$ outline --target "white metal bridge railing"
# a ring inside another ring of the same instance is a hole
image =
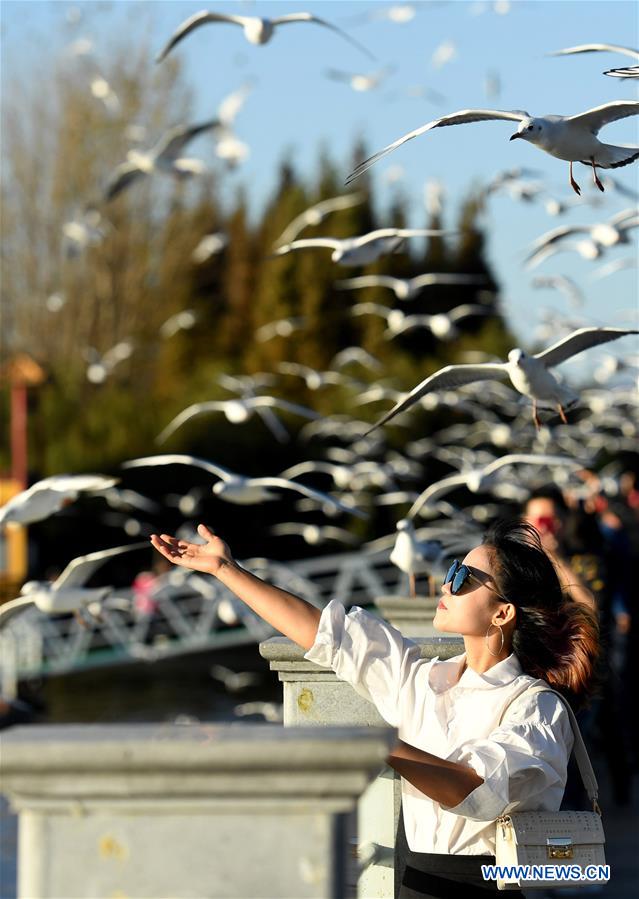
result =
[[[139,660],[153,661],[166,656],[257,642],[273,635],[274,631],[216,580],[179,569],[161,577],[152,595],[155,608],[152,614],[138,614],[132,589],[115,589],[95,614],[47,616],[32,607],[12,619],[0,632],[0,690],[4,696],[13,696],[19,679]],[[334,596],[347,605],[371,605],[378,596],[405,592],[406,578],[389,560],[389,549],[373,554],[354,552],[283,563],[261,558],[247,559],[240,564],[264,579],[299,595],[321,608]]]

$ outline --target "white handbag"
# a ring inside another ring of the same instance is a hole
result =
[[[573,751],[586,792],[593,806],[593,811],[524,811],[501,815],[496,822],[496,866],[537,866],[528,873],[534,877],[523,879],[520,871],[501,872],[511,875],[497,878],[497,890],[520,889],[532,889],[585,886],[608,882],[607,870],[600,870],[605,864],[604,846],[605,838],[598,800],[598,785],[579,727],[572,710],[561,694],[544,684],[537,684],[524,692],[529,693],[547,691],[557,694],[567,708],[574,735]],[[563,871],[557,870],[558,866],[565,866]]]

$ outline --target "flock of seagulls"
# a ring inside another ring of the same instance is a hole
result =
[[[504,502],[521,503],[541,478],[574,484],[575,471],[592,466],[599,451],[614,452],[637,447],[636,386],[639,357],[606,357],[592,376],[597,385],[576,394],[553,370],[586,350],[638,333],[634,328],[579,323],[537,354],[514,347],[505,360],[475,355],[430,374],[406,394],[384,372],[384,364],[361,346],[346,347],[322,371],[293,361],[281,362],[272,373],[219,378],[219,385],[234,395],[190,404],[168,422],[156,439],[159,445],[169,441],[185,424],[202,415],[222,415],[232,425],[242,425],[257,414],[277,442],[291,439],[281,419],[303,418],[298,441],[323,445],[322,458],[308,458],[273,476],[250,477],[194,455],[167,452],[123,461],[121,477],[134,477],[137,470],[166,466],[189,466],[201,482],[188,492],[152,499],[120,485],[120,478],[103,475],[58,475],[39,481],[0,508],[0,528],[32,524],[56,514],[83,495],[101,499],[116,517],[122,514],[148,532],[139,515],[159,521],[167,507],[177,507],[193,540],[192,519],[210,497],[241,505],[269,503],[286,496],[298,513],[369,520],[383,507],[399,507],[395,532],[365,543],[344,522],[280,521],[269,527],[273,536],[304,541],[308,546],[359,547],[365,554],[390,550],[390,560],[408,576],[410,595],[415,595],[417,574],[424,570],[432,577],[451,553],[463,552],[480,541],[482,526]],[[597,136],[605,125],[639,114],[639,101],[617,100],[571,116],[532,116],[520,110],[466,109],[439,117],[407,133],[360,164],[346,179],[347,185],[405,142],[438,128],[487,121],[508,121],[516,127],[509,140],[526,140],[548,154],[569,163],[569,183],[577,196],[581,192],[572,172],[575,161],[589,166],[597,190],[624,193],[624,188],[599,171],[623,167],[639,160],[639,148],[602,143]],[[426,330],[438,341],[455,341],[464,319],[494,315],[494,306],[478,302],[487,283],[483,276],[427,271],[409,279],[376,272],[334,281],[339,291],[390,290],[399,308],[368,301],[350,305],[352,315],[382,317],[388,341],[412,331]],[[234,133],[235,119],[254,87],[248,82],[225,99],[212,120],[172,128],[148,149],[132,148],[107,180],[102,199],[109,203],[139,181],[159,174],[179,179],[203,173],[205,162],[185,155],[189,143],[206,132],[215,138],[217,156],[234,166],[248,151]],[[275,242],[271,259],[302,250],[330,249],[332,262],[345,267],[367,266],[403,249],[410,238],[446,237],[455,232],[442,229],[382,228],[349,238],[299,235],[366,201],[364,190],[321,200],[293,219]],[[102,604],[114,598],[110,588],[86,588],[89,578],[110,558],[148,545],[135,543],[75,558],[53,583],[29,582],[16,599],[2,607],[3,624],[31,605],[48,615]],[[565,225],[540,236],[527,251],[527,268],[567,249],[586,259],[595,259],[612,246],[629,245],[639,222],[639,211],[635,205],[593,225]],[[192,33],[209,23],[240,26],[248,43],[264,46],[283,25],[308,23],[330,30],[373,60],[367,49],[332,22],[303,11],[270,19],[201,11],[180,24],[156,57],[161,64]],[[519,168],[497,174],[485,189],[486,196],[505,190],[517,202],[532,203],[545,196],[549,215],[562,215],[575,199],[553,198],[530,170]],[[62,225],[65,253],[72,260],[103,239],[110,226],[91,203]],[[451,426],[393,450],[382,427],[391,422],[400,429],[408,424],[405,413],[416,409],[451,409]],[[330,416],[282,397],[288,378],[302,378],[309,392],[342,390],[352,397],[352,416]],[[136,349],[131,341],[121,341],[102,355],[91,346],[85,350],[88,381],[99,385]],[[410,302],[449,287],[474,289],[477,300],[440,313],[411,314]],[[535,277],[533,287],[557,291],[579,312],[584,307],[584,290],[565,274]],[[393,70],[388,65],[367,74],[328,69],[326,77],[346,83],[357,93],[376,89]],[[307,325],[303,315],[294,315],[264,324],[255,332],[255,341],[288,340]],[[227,247],[229,236],[218,231],[204,236],[191,253],[192,262],[199,266]],[[185,308],[162,323],[158,336],[167,339],[198,324],[197,311]],[[555,51],[555,57],[608,51],[639,59],[639,51],[611,44],[586,44]],[[107,81],[96,71],[90,83],[92,94],[113,114],[120,104]],[[369,14],[396,24],[413,20],[417,7],[396,4]],[[232,692],[247,688],[252,680],[215,665],[210,674]],[[355,416],[357,409],[390,401],[394,405],[372,425]],[[444,40],[435,51],[432,65],[443,66],[456,56],[455,44]],[[638,264],[629,258],[613,260],[591,277],[607,277]],[[259,713],[279,718],[280,709],[248,703],[236,708],[238,716]],[[442,185],[431,183],[427,200],[434,215],[441,212]],[[551,430],[538,416],[543,407],[557,412],[563,425]],[[606,70],[606,76],[637,78],[638,65]],[[582,399],[585,414],[572,424],[565,414]],[[146,129],[131,124],[130,140],[145,142]],[[209,597],[206,578],[188,581],[205,598]],[[239,620],[233,603],[218,613],[231,623]],[[181,586],[167,577],[160,582],[163,591]],[[525,400],[532,403],[533,430]],[[77,56],[90,52],[78,46]]]

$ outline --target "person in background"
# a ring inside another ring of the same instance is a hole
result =
[[[565,531],[569,510],[561,492],[556,487],[546,487],[533,492],[525,504],[522,517],[533,526],[539,534],[543,548],[552,560],[562,584],[575,601],[583,603],[593,610],[597,608],[594,595],[577,571],[570,564],[565,543]]]
[[[606,538],[600,518],[605,508],[598,497],[599,479],[591,472],[584,472],[584,481],[588,486],[587,499],[576,499],[568,493],[566,502],[561,492],[551,485],[534,492],[525,504],[523,515],[538,531],[545,549],[552,557],[560,578],[574,600],[595,608],[598,617],[602,650],[597,673],[599,695],[588,710],[577,715],[586,743],[601,744],[617,804],[624,805],[630,801],[632,784],[627,718],[623,710],[627,697],[616,661],[617,631],[625,626],[626,604],[620,586],[626,567],[620,559],[615,541]],[[579,779],[571,769],[565,798],[568,805],[577,805],[580,791]]]

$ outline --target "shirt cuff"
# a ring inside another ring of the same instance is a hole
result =
[[[345,624],[345,607],[339,600],[333,599],[326,605],[322,611],[314,643],[304,655],[305,659],[325,667],[332,668],[336,649],[340,643]]]

